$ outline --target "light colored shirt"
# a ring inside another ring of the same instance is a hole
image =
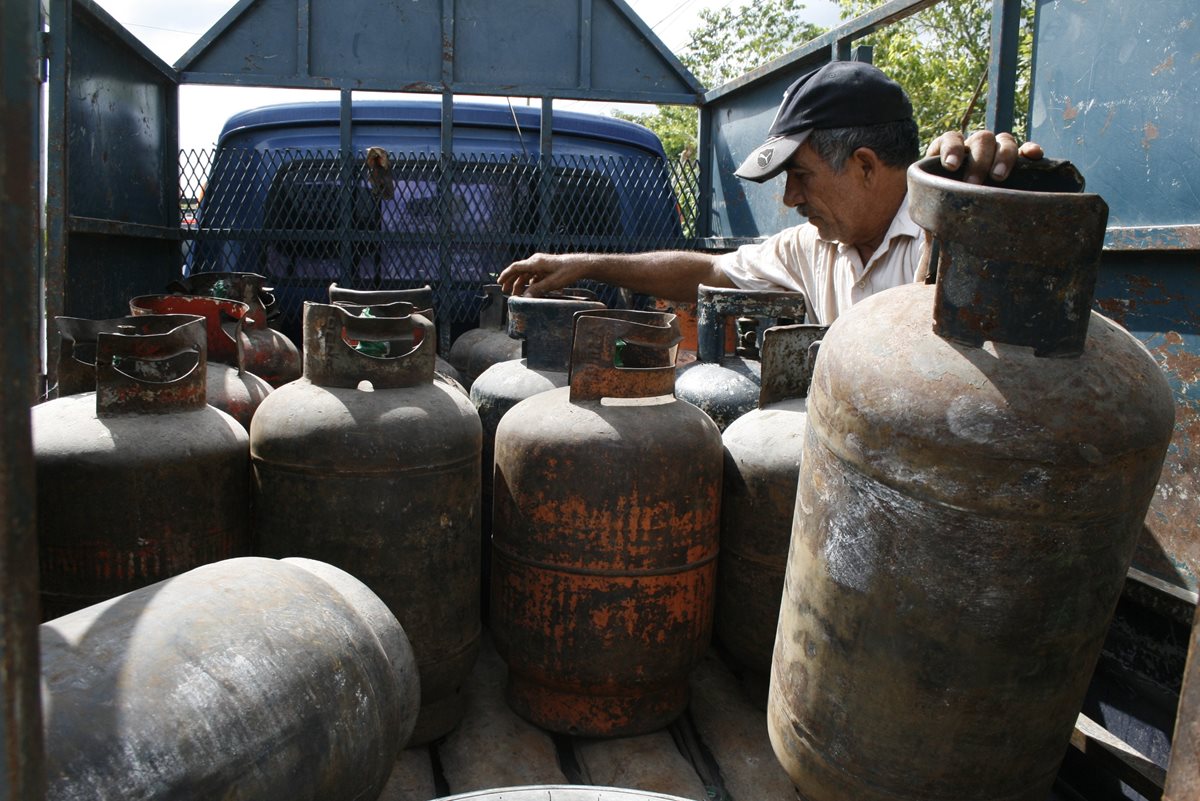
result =
[[[924,246],[924,232],[909,216],[907,194],[880,244],[864,266],[856,247],[820,238],[816,226],[807,222],[784,230],[759,243],[748,244],[718,257],[717,265],[736,286],[743,289],[800,291],[806,296],[808,323],[828,325],[852,305],[881,290],[913,282],[919,266]]]

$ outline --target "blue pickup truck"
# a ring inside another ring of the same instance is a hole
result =
[[[453,158],[440,159],[442,106],[438,100],[356,101],[352,107],[352,152],[344,156],[340,149],[340,105],[336,102],[273,105],[237,113],[224,125],[210,169],[185,270],[252,272],[267,276],[281,307],[280,328],[297,337],[303,300],[320,298],[330,282],[357,289],[401,288],[431,284],[440,325],[470,327],[478,317],[479,288],[513,260],[540,250],[627,250],[677,246],[682,242],[681,220],[669,164],[657,135],[640,125],[607,116],[573,112],[554,112],[551,159],[541,160],[540,108],[466,101],[453,106]]]

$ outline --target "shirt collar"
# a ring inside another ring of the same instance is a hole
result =
[[[880,245],[872,255],[869,264],[862,266],[864,274],[888,252],[893,241],[900,237],[911,237],[919,240],[923,235],[923,229],[913,221],[909,213],[909,199],[906,192],[890,224]],[[840,242],[835,242],[839,252],[844,253],[851,250],[857,255],[857,249],[850,245]]]

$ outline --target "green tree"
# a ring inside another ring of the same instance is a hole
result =
[[[738,8],[725,7],[700,10],[701,25],[689,34],[689,41],[678,55],[681,62],[707,88],[719,86],[788,52],[823,33],[825,29],[805,21],[806,6],[797,0],[751,0]],[[697,148],[698,115],[695,108],[688,106],[661,106],[656,112],[645,114],[614,112],[615,116],[645,125],[659,135],[669,158],[693,158]]]
[[[873,46],[873,62],[904,86],[910,95],[923,143],[948,129],[972,130],[983,126],[985,118],[992,0],[944,0],[911,17],[883,28],[855,43]],[[805,21],[806,6],[796,0],[752,0],[737,8],[726,7],[700,11],[701,26],[694,30],[678,58],[705,86],[716,87],[785,54],[823,33],[824,29]],[[664,105],[652,114],[615,114],[646,126],[658,133],[670,158],[692,158],[696,154],[698,121],[694,107]],[[1023,0],[1014,134],[1020,139],[1027,137],[1030,64],[1035,0]],[[838,0],[843,19],[850,19],[881,5],[882,0]]]
[[[983,127],[986,113],[987,75],[990,56],[990,34],[992,0],[945,0],[900,22],[885,27],[855,43],[873,46],[872,62],[905,87],[911,98],[922,141],[927,142],[945,130],[957,129],[967,131]],[[1030,63],[1034,9],[1034,0],[1022,0],[1021,29],[1014,133],[1021,139],[1027,136]],[[879,6],[878,0],[839,0],[843,20],[852,18]]]

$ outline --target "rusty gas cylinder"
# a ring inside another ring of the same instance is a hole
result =
[[[265,380],[273,387],[279,387],[301,375],[301,357],[295,343],[285,334],[270,326],[270,322],[280,314],[272,290],[265,286],[266,277],[255,273],[233,272],[197,272],[169,285],[168,291],[180,293],[231,299],[247,304],[249,311],[243,327],[243,335],[248,340],[246,369]]]
[[[592,291],[580,288],[567,288],[539,297],[515,297],[510,299],[508,310],[508,339],[517,343],[523,355],[493,364],[475,377],[469,396],[479,412],[483,431],[482,476],[482,602],[485,613],[489,602],[490,544],[492,525],[494,449],[495,433],[502,418],[517,403],[538,393],[566,386],[574,327],[574,314],[579,311],[605,308]]]
[[[937,284],[899,286],[857,304],[832,325],[821,346],[808,403],[808,425],[768,702],[768,727],[774,750],[805,801],[932,801],[1045,801],[1063,758],[1155,487],[1173,427],[1173,396],[1161,370],[1138,339],[1090,308],[1108,210],[1068,162],[1021,163],[1002,187],[956,182],[929,158],[909,168],[910,213],[935,239]]]
[[[476,661],[481,633],[479,606],[479,497],[481,432],[477,412],[462,392],[434,376],[434,325],[405,302],[372,307],[372,317],[362,317],[343,306],[305,303],[304,377],[272,393],[260,407],[250,427],[255,486],[255,527],[260,555],[301,556],[329,562],[360,578],[387,603],[410,637],[421,673],[422,708],[412,742],[425,743],[453,729],[462,715],[460,687]]]
[[[492,790],[474,791],[443,798],[435,801],[688,801],[679,797],[652,792],[611,787],[580,785],[533,785]]]
[[[802,449],[807,422],[806,400],[818,343],[828,327],[811,325],[790,325],[768,328],[763,334],[759,407],[734,420],[722,433],[725,455],[723,476],[721,538],[714,629],[715,637],[738,664],[755,674],[755,684],[765,689],[771,662],[790,538]]]
[[[124,326],[95,335],[94,391],[66,395],[32,408],[32,432],[37,481],[37,509],[43,618],[53,618],[207,563],[248,553],[249,461],[247,432],[232,417],[206,404],[205,323],[194,314],[128,317]],[[67,372],[68,387],[88,370],[85,364],[78,373]],[[70,350],[71,339],[64,339],[64,350]]]
[[[295,801],[348,801],[378,797],[416,720],[419,692],[415,660],[404,630],[382,602],[354,577],[329,565],[305,559],[272,560],[248,557],[208,565],[42,624],[40,631],[47,790],[47,801],[82,801],[96,799]]]
[[[731,422],[757,407],[760,387],[760,364],[756,346],[746,355],[726,354],[726,339],[727,320],[731,317],[760,319],[765,318],[773,321],[792,322],[803,320],[806,306],[803,293],[795,292],[717,288],[700,285],[697,298],[697,361],[678,368],[675,395],[697,406],[710,416],[722,432]],[[750,331],[750,337],[756,337],[756,331]]]
[[[479,316],[479,326],[465,332],[455,339],[448,358],[464,375],[464,384],[469,389],[482,372],[497,363],[521,358],[521,341],[509,336],[506,323],[507,299],[499,284],[488,284],[483,287],[483,306]]]
[[[401,302],[411,303],[418,313],[438,326],[434,308],[434,295],[432,287],[428,285],[403,289],[375,290],[357,290],[341,287],[333,282],[328,289],[329,303],[357,306],[358,308]],[[466,386],[463,382],[463,373],[439,354],[435,358],[435,372],[454,383],[466,394]]]
[[[207,336],[207,364],[206,397],[209,404],[229,414],[248,430],[251,418],[263,399],[271,392],[271,385],[245,368],[248,361],[257,361],[252,354],[248,358],[247,351],[255,345],[243,332],[250,308],[243,302],[205,296],[173,294],[139,296],[131,299],[129,304],[132,315],[163,314],[193,314],[205,317]]]
[[[497,650],[508,664],[507,702],[519,715],[548,730],[587,736],[620,736],[649,732],[670,724],[686,707],[688,676],[710,642],[718,536],[722,453],[719,431],[702,411],[673,397],[675,347],[680,336],[672,314],[596,309],[577,313],[569,386],[535,395],[515,405],[501,421],[496,436],[491,622]]]

